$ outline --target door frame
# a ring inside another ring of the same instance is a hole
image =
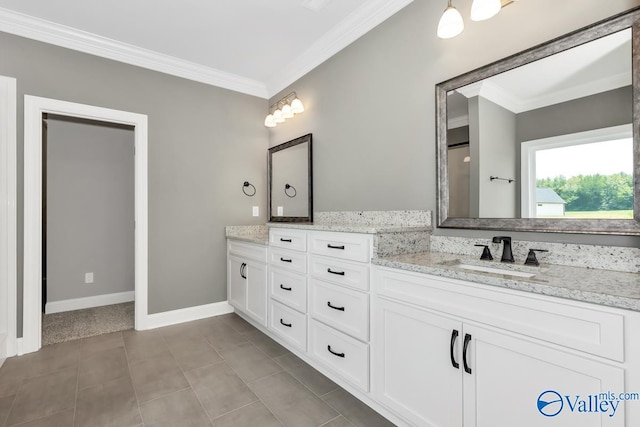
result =
[[[6,357],[13,356],[17,353],[17,194],[17,106],[17,87],[16,78],[0,76],[0,301],[6,300],[6,319],[0,320],[0,325],[4,325],[7,330],[5,345],[0,350],[0,361]]]
[[[41,310],[42,294],[41,279],[42,244],[41,240],[42,222],[42,115],[46,113],[134,126],[134,161],[135,211],[135,330],[143,330],[148,328],[148,199],[147,156],[148,140],[147,115],[40,97],[24,95],[24,215],[23,298],[23,327],[22,354],[39,350],[41,346]]]

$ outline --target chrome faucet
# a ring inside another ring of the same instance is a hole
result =
[[[493,243],[503,243],[503,250],[501,258],[501,262],[507,262],[514,263],[514,258],[512,253],[512,249],[511,245],[512,241],[511,237],[507,236],[497,236],[492,239]]]

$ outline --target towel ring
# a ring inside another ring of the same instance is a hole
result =
[[[256,193],[256,187],[247,181],[245,181],[243,185],[242,190],[244,194],[250,197],[254,196]],[[253,191],[252,193],[248,193],[246,189],[249,187],[250,187],[254,190]]]
[[[285,193],[288,197],[293,198],[297,195],[297,191],[294,187],[289,184],[285,184]],[[293,195],[290,195],[288,191],[289,189],[293,189]]]

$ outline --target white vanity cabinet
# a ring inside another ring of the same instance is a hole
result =
[[[263,326],[267,326],[267,247],[263,245],[229,240],[227,244],[227,287],[228,301],[233,307],[249,316],[259,324]]]
[[[378,267],[374,275],[375,294],[372,331],[372,391],[375,399],[415,426],[464,427],[559,426],[632,426],[632,414],[625,414],[625,409],[640,402],[619,402],[614,416],[609,404],[599,407],[609,412],[580,412],[579,407],[594,409],[596,404],[587,396],[601,393],[631,391],[630,384],[637,384],[637,362],[626,359],[624,348],[624,315],[621,311],[498,290],[488,290],[471,283]],[[540,401],[552,402],[542,408],[544,415],[538,410],[538,398],[547,391]],[[559,395],[562,401],[554,402]]]

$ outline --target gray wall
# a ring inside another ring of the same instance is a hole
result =
[[[50,117],[47,121],[47,191],[47,302],[130,291],[134,291],[134,133],[132,128],[113,127],[102,125],[96,122],[60,120]],[[84,275],[88,272],[94,272],[94,284],[84,284]]]
[[[155,313],[226,300],[226,243],[224,229],[225,225],[265,223],[266,219],[266,152],[268,144],[267,131],[263,124],[268,105],[266,100],[214,87],[6,34],[0,32],[0,74],[17,78],[18,92],[18,129],[19,221],[18,336],[21,336],[22,304],[22,211],[23,95],[27,94],[139,113],[148,115],[149,131],[148,202],[149,206],[149,313]],[[257,194],[253,197],[244,196],[241,185],[246,179],[256,186]],[[260,217],[252,217],[251,205],[260,205]]]
[[[442,40],[435,37],[437,24],[445,2],[417,0],[339,53],[282,91],[280,97],[294,89],[305,104],[306,112],[270,130],[270,144],[275,145],[312,131],[314,140],[314,205],[316,211],[351,210],[422,209],[436,210],[435,84],[445,80],[639,5],[640,0],[544,0],[515,2],[491,20],[474,23],[467,18],[465,32],[454,39]],[[565,234],[509,232],[515,239],[526,240],[592,243],[635,246],[640,245],[640,238],[620,236],[603,237]],[[496,231],[436,229],[435,234],[487,237],[495,235]],[[471,0],[459,0],[455,4],[465,18],[469,16]],[[272,103],[281,98],[273,96]]]

